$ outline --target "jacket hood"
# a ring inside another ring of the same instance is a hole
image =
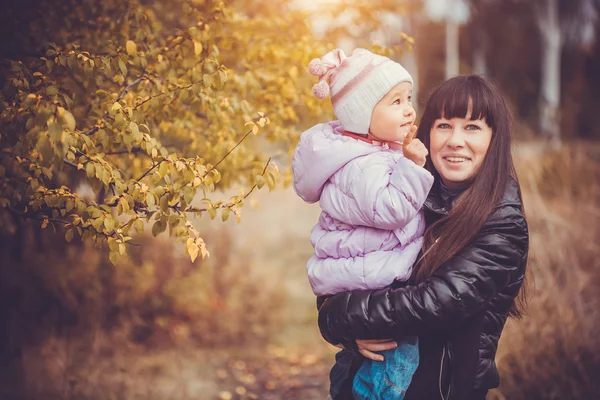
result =
[[[356,158],[381,151],[380,147],[343,135],[343,129],[339,120],[316,125],[301,134],[300,140],[295,150],[292,161],[293,179],[293,186],[296,193],[304,200],[309,203],[318,202],[324,186],[332,176],[349,162]]]

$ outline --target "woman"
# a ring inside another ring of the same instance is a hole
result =
[[[332,344],[346,348],[336,355],[336,363],[331,372],[331,396],[335,399],[352,399],[351,388],[353,375],[364,357],[381,361],[378,351],[394,348],[399,338],[415,335],[419,337],[420,363],[406,394],[406,399],[483,400],[489,389],[499,386],[499,376],[494,360],[501,332],[508,316],[520,317],[526,299],[521,288],[524,280],[528,250],[528,228],[523,212],[520,190],[511,154],[511,117],[506,101],[496,88],[479,76],[459,76],[446,81],[431,96],[425,109],[418,134],[430,153],[426,167],[435,176],[435,183],[424,207],[428,225],[421,256],[409,285],[401,285],[379,290],[353,291],[319,299],[319,327],[324,338]]]

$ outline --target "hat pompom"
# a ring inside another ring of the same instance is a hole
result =
[[[315,84],[312,89],[313,93],[316,97],[320,99],[324,99],[329,96],[330,92],[330,90],[329,86],[325,80],[322,80]]]
[[[308,68],[309,72],[313,75],[318,76],[324,75],[327,70],[323,65],[320,59],[319,58],[315,58],[309,63]]]

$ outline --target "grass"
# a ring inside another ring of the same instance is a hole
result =
[[[96,252],[86,247],[66,247],[63,253],[34,255],[21,265],[19,278],[10,283],[24,290],[23,301],[15,313],[24,337],[23,363],[29,389],[36,399],[254,399],[324,399],[329,371],[335,350],[321,339],[316,324],[315,302],[303,266],[313,250],[307,238],[319,212],[318,206],[305,205],[290,189],[270,193],[256,192],[259,208],[245,211],[241,223],[227,222],[224,230],[215,230],[201,222],[211,254],[211,262],[192,264],[176,255],[180,251],[167,242],[149,240],[141,253],[133,255],[130,262],[111,270]],[[576,144],[553,150],[537,144],[519,146],[516,156],[530,230],[531,242],[529,272],[530,300],[529,313],[521,321],[508,320],[496,357],[503,384],[491,393],[489,399],[587,399],[600,397],[600,388],[594,379],[600,375],[600,261],[600,150],[598,145]],[[56,306],[41,307],[50,298]]]

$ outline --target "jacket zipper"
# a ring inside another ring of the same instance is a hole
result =
[[[440,395],[442,400],[447,400],[444,395],[442,385],[442,380],[444,361],[446,353],[446,347],[444,344],[443,351],[440,363],[439,382],[439,389]]]
[[[451,396],[452,392],[452,385],[453,381],[452,372],[452,354],[451,343],[449,340],[447,344],[448,348],[448,353],[450,372],[449,382],[448,391],[447,395],[446,400],[449,400]]]
[[[452,365],[452,359],[450,345],[448,341],[444,346],[440,364],[439,383],[439,389],[440,395],[442,400],[449,400],[450,398],[452,386],[452,380],[451,375],[449,383],[448,390],[444,396],[443,385],[442,379],[443,375],[444,361],[447,353],[449,359],[450,369]],[[448,347],[448,350],[445,349]]]

